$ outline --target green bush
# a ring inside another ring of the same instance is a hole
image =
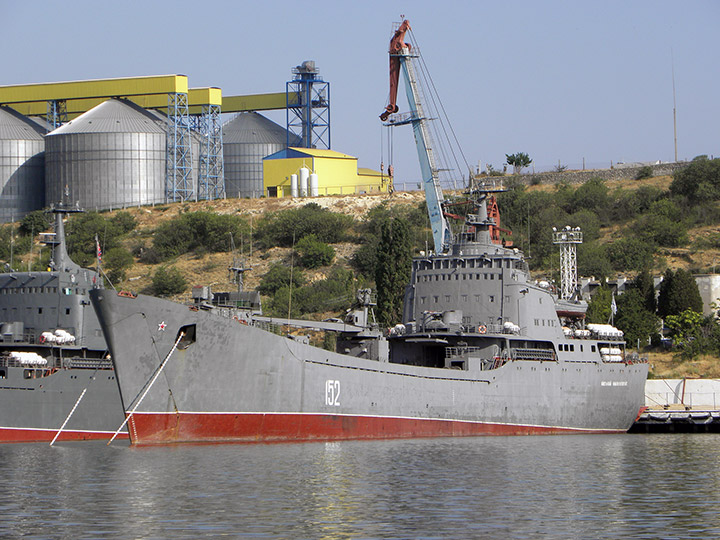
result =
[[[19,230],[20,234],[27,235],[36,236],[41,232],[47,231],[51,226],[51,214],[43,210],[36,210],[25,215],[20,222]]]
[[[653,177],[653,171],[652,167],[648,166],[642,166],[638,171],[635,177],[636,180],[641,180],[651,178]]]
[[[129,213],[125,211],[120,211],[115,214],[110,220],[111,222],[117,229],[121,234],[125,234],[135,229],[137,225],[137,221],[134,216]]]
[[[637,219],[633,228],[636,234],[642,241],[664,247],[678,247],[687,244],[688,238],[686,227],[682,222],[676,219],[674,220],[664,215],[654,214],[647,214]]]
[[[163,261],[186,253],[190,251],[203,252],[216,252],[229,251],[231,246],[230,238],[239,239],[244,233],[248,232],[247,225],[239,216],[231,215],[221,215],[210,212],[201,211],[184,213],[173,219],[162,223],[155,231],[153,238],[153,247]]]
[[[292,299],[290,299],[290,289],[286,284],[275,291],[269,306],[271,316],[284,317],[288,315],[288,306],[290,306],[290,317],[297,317],[312,313],[336,312],[346,309],[351,303],[354,292],[354,280],[351,272],[341,268],[334,268],[328,277],[324,280],[317,281],[308,286],[292,288]]]
[[[673,175],[673,180],[669,189],[672,194],[682,196],[688,198],[691,202],[699,201],[716,200],[720,198],[720,159],[717,158],[712,160],[700,156],[695,159],[686,167],[677,171]]]
[[[107,251],[103,257],[103,264],[107,272],[108,278],[114,283],[122,281],[126,278],[126,271],[133,265],[134,261],[132,254],[126,249],[122,247],[116,247]]]
[[[268,296],[272,296],[280,289],[289,285],[292,277],[293,288],[298,288],[305,284],[305,277],[303,272],[299,269],[292,269],[287,265],[280,263],[275,263],[262,278],[257,289],[262,295]]]
[[[77,263],[82,266],[94,265],[96,258],[96,237],[104,253],[119,246],[120,237],[123,233],[113,221],[96,212],[88,212],[74,215],[68,220],[66,228],[66,235],[69,256]]]
[[[277,246],[289,247],[307,235],[314,234],[319,241],[330,243],[336,243],[343,240],[348,229],[353,224],[353,218],[342,214],[332,212],[314,203],[310,203],[300,208],[285,210],[266,216],[260,220],[256,232],[256,238],[260,246],[266,249]]]
[[[647,242],[635,237],[624,237],[608,245],[607,250],[608,256],[613,267],[617,271],[628,271],[632,270],[639,271],[652,266],[653,248]]]
[[[296,245],[296,250],[299,255],[299,264],[304,267],[310,269],[331,265],[335,257],[335,250],[329,245],[318,240],[314,234],[303,237]]]
[[[152,278],[152,286],[153,292],[156,296],[165,297],[183,293],[187,288],[187,281],[179,270],[173,266],[162,266],[156,270]]]

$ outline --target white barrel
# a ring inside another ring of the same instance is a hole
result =
[[[319,197],[319,188],[318,177],[317,173],[311,173],[309,176],[309,195],[312,197]]]
[[[308,178],[310,173],[309,169],[305,167],[301,167],[299,170],[299,192],[300,190],[299,197],[306,197],[308,194]]]
[[[294,197],[298,197],[298,175],[296,174],[291,174],[290,178],[291,188],[291,196]]]

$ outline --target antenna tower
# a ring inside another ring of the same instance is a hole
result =
[[[577,269],[576,246],[584,241],[580,227],[571,228],[569,225],[559,231],[553,226],[553,243],[560,246],[560,270],[561,274],[560,281],[561,285],[560,296],[561,299],[570,299],[577,289]]]

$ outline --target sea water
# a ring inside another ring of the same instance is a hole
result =
[[[407,440],[264,444],[191,445],[136,448],[115,441],[109,448],[102,442],[0,445],[0,538],[309,538],[313,539],[568,538],[720,538],[720,438],[709,434],[661,434],[447,438]]]

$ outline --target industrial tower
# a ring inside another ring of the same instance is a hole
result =
[[[301,65],[293,68],[292,72],[295,76],[293,80],[286,83],[287,147],[296,136],[301,140],[302,147],[327,149],[331,149],[330,137],[329,83],[324,81],[319,75],[314,61],[304,61]]]
[[[571,228],[569,225],[559,231],[553,226],[553,243],[560,246],[560,269],[561,273],[560,280],[561,285],[560,296],[561,299],[570,299],[577,289],[577,270],[576,245],[583,243],[583,237],[580,227]]]

